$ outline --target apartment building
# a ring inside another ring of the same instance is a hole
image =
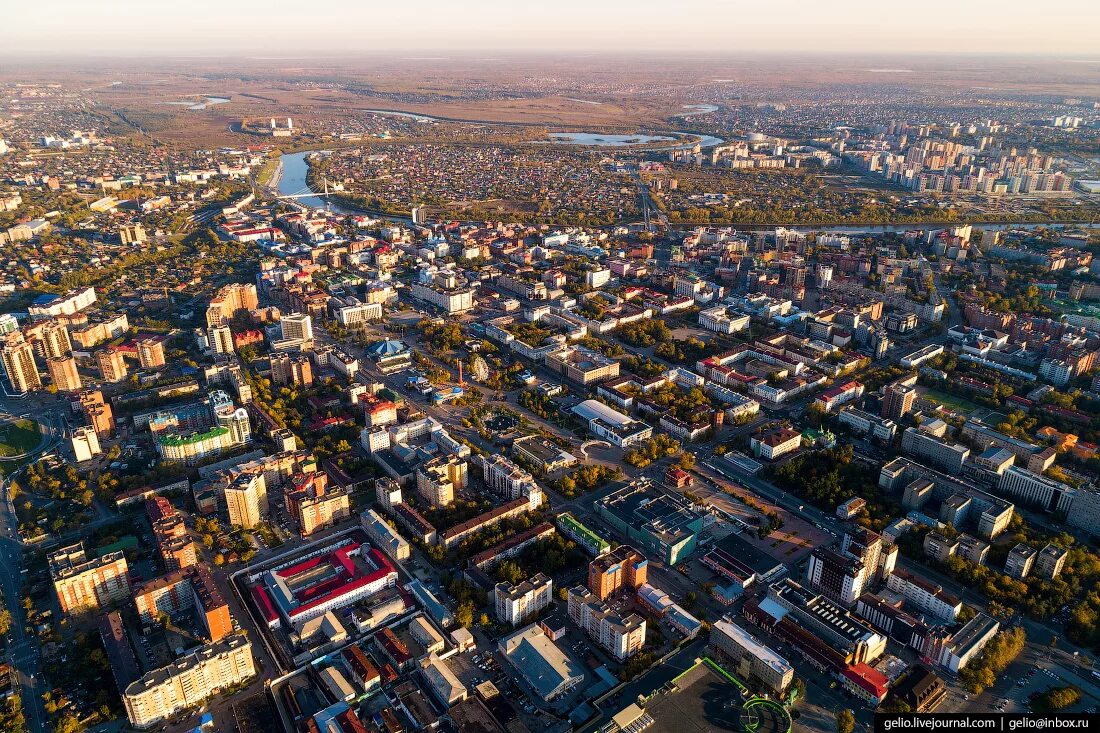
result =
[[[1034,549],[1023,543],[1018,543],[1008,554],[1004,567],[1004,573],[1010,577],[1022,580],[1028,576],[1031,571],[1036,559],[1038,553]]]
[[[0,352],[0,359],[12,390],[16,394],[22,394],[40,389],[42,385],[41,377],[35,363],[33,345],[25,340],[20,332],[13,332],[5,336],[4,345]]]
[[[140,366],[144,369],[154,369],[163,367],[166,363],[164,344],[162,340],[155,337],[139,339],[136,343],[137,354]]]
[[[57,390],[61,392],[76,392],[81,390],[82,382],[77,367],[75,357],[69,356],[67,357],[56,357],[47,359],[47,369],[53,383]]]
[[[252,678],[256,673],[250,642],[242,631],[190,652],[167,666],[150,672],[127,687],[123,694],[124,705],[131,724],[137,729],[147,729],[189,708],[195,707],[217,692]]]
[[[539,573],[514,586],[506,582],[498,583],[494,589],[495,610],[496,616],[501,622],[517,626],[553,603],[553,590],[551,578]]]
[[[419,467],[416,473],[417,490],[419,495],[433,507],[447,506],[454,502],[455,494],[466,487],[468,480],[468,469],[465,461],[452,454],[432,459]]]
[[[625,588],[634,591],[647,582],[648,568],[648,561],[642,553],[627,545],[621,545],[610,552],[596,558],[590,562],[588,570],[588,589],[600,599],[604,600]]]
[[[1052,580],[1056,578],[1062,571],[1068,558],[1068,551],[1062,548],[1052,544],[1047,544],[1040,551],[1036,557],[1035,562],[1035,569],[1037,573],[1044,578]]]
[[[235,477],[224,485],[222,492],[231,525],[248,529],[257,526],[268,513],[268,497],[264,473],[244,473]]]
[[[98,436],[102,438],[108,438],[113,434],[114,428],[113,412],[111,406],[104,400],[102,392],[98,390],[88,390],[80,393],[78,398],[80,406],[88,423],[92,426]]]
[[[292,476],[284,494],[286,510],[298,525],[300,534],[305,538],[321,529],[329,527],[342,519],[350,517],[350,493],[344,488],[328,488],[328,475],[321,472],[311,472]]]
[[[128,370],[122,350],[109,347],[101,350],[96,353],[97,364],[102,380],[108,383],[117,383],[127,378]]]
[[[271,376],[273,383],[279,385],[295,385],[308,386],[314,383],[312,364],[309,358],[305,355],[282,352],[273,354],[270,358]]]
[[[110,552],[98,557],[88,557],[81,542],[57,550],[49,554],[48,563],[55,593],[63,613],[67,614],[84,610],[94,610],[127,600],[130,596],[130,584],[126,559],[122,552]]]
[[[582,585],[568,590],[568,611],[570,618],[592,638],[617,659],[622,661],[639,652],[644,646],[646,635],[646,620],[637,614],[631,614],[624,616],[613,611],[609,606]]]

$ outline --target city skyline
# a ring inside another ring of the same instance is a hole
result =
[[[250,0],[228,6],[204,0],[182,7],[152,7],[129,0],[95,7],[63,0],[48,4],[26,4],[14,9],[0,33],[0,55],[36,58],[67,56],[235,56],[260,54],[274,58],[407,52],[410,60],[451,53],[577,53],[698,54],[785,53],[918,54],[969,53],[986,54],[1084,56],[1080,61],[1095,60],[1100,44],[1100,12],[1094,4],[1076,0],[1048,6],[1037,16],[1032,5],[1019,2],[959,4],[936,0],[924,4],[919,11],[858,0],[811,6],[788,0],[764,6],[740,1],[722,4],[701,0],[686,0],[673,13],[620,0],[591,3],[567,0],[550,7],[492,1],[459,4],[427,0],[379,8],[338,1],[309,9],[313,33],[303,29],[302,9],[286,4],[279,8]],[[285,54],[271,52],[286,43]]]

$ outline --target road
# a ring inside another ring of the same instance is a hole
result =
[[[21,603],[23,570],[23,549],[18,530],[18,520],[8,492],[9,481],[1,479],[3,486],[3,500],[0,504],[0,581],[5,605],[12,617],[7,651],[12,670],[13,684],[22,695],[24,713],[31,733],[44,733],[47,718],[42,699],[44,692],[40,670],[40,653],[37,639],[26,632],[27,619]]]

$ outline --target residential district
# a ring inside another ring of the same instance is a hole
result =
[[[518,154],[449,152],[407,143],[384,156],[297,154],[317,190],[302,196],[279,187],[291,164],[272,144],[173,152],[111,140],[58,89],[29,90],[0,147],[3,229],[0,558],[5,731],[43,731],[558,732],[868,730],[874,712],[1093,712],[1100,701],[1100,558],[1095,531],[1100,524],[1100,236],[1090,226],[942,224],[871,228],[681,225],[663,213],[683,195],[663,166],[695,166],[699,171],[843,164],[918,194],[1078,197],[1064,156],[1000,145],[1001,122],[899,124],[838,132],[822,146],[789,151],[772,138],[674,150],[647,149],[582,173],[563,174],[557,151],[523,152],[553,160],[536,189],[566,174],[568,208],[610,206],[627,219],[599,226],[402,216],[336,205],[342,180],[412,168],[416,178],[375,184],[373,195],[416,196],[410,185],[445,186],[438,165],[487,170],[461,181],[464,199],[504,185]],[[295,121],[281,117],[242,132],[293,139]],[[1055,121],[1055,129],[1097,124],[1092,111]]]

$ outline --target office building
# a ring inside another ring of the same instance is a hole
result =
[[[12,390],[16,394],[22,394],[40,389],[42,385],[41,379],[35,363],[33,345],[25,340],[20,332],[14,332],[5,336],[4,345],[0,352],[0,359]]]
[[[123,699],[128,718],[135,728],[146,729],[175,716],[184,710],[195,707],[219,691],[246,681],[256,674],[250,643],[243,632],[239,632],[186,654],[165,667],[151,671],[125,689]]]
[[[916,456],[927,461],[934,466],[951,473],[958,474],[962,472],[963,465],[970,453],[970,449],[960,444],[947,442],[940,437],[927,431],[923,424],[919,427],[909,427],[903,432],[901,447],[902,451]]]
[[[432,459],[419,467],[416,473],[417,492],[431,507],[441,507],[450,505],[454,500],[456,493],[467,486],[467,463],[453,454]]]
[[[776,695],[781,695],[794,680],[794,670],[790,663],[747,631],[724,617],[713,624],[708,644],[720,661],[732,662],[735,666],[734,671],[743,679],[760,684]]]
[[[951,623],[955,621],[962,609],[962,604],[960,599],[945,591],[941,587],[903,570],[898,569],[887,578],[887,588],[903,597],[908,605],[919,610],[928,617],[942,623]]]
[[[123,352],[118,349],[109,347],[96,352],[96,358],[97,364],[102,380],[108,383],[116,383],[126,379],[128,371]]]
[[[154,337],[140,339],[136,343],[136,347],[140,366],[144,369],[156,369],[164,366],[166,362],[164,344],[161,339]]]
[[[1051,512],[1061,511],[1068,513],[1076,498],[1074,489],[1069,485],[1023,468],[1012,466],[1002,473],[996,489],[1000,494],[1010,496],[1023,504]]]
[[[282,336],[283,341],[293,341],[303,343],[309,343],[313,341],[312,318],[310,315],[301,313],[291,313],[282,317],[280,321]]]
[[[99,557],[88,558],[81,542],[52,551],[47,558],[55,592],[62,611],[66,614],[87,610],[96,610],[125,600],[130,597],[130,586],[126,559],[121,551],[107,553]]]
[[[81,379],[78,372],[75,358],[70,356],[51,358],[47,360],[47,368],[54,385],[59,392],[72,392],[79,391],[82,387]]]
[[[628,545],[621,545],[610,552],[594,559],[590,562],[588,570],[588,589],[600,599],[604,600],[625,588],[634,591],[647,582],[648,562],[644,555]]]
[[[506,582],[497,583],[494,589],[495,611],[497,619],[512,626],[517,626],[553,603],[553,589],[551,579],[540,572],[530,578],[516,585],[512,585]]]

